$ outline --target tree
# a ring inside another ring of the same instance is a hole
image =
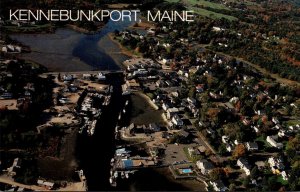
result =
[[[227,153],[226,147],[223,143],[219,146],[218,151],[220,155],[223,155]]]
[[[223,169],[221,168],[214,168],[209,174],[210,179],[214,181],[221,179],[223,179],[225,177],[225,173]]]
[[[238,144],[235,148],[232,154],[233,158],[237,159],[238,158],[244,156],[246,154],[246,150],[244,145],[242,144]]]
[[[255,167],[251,170],[250,174],[251,178],[256,178],[258,175],[258,171],[259,173],[257,166],[253,166]]]
[[[250,181],[250,177],[249,176],[247,177],[243,180],[243,186],[247,188],[248,188]]]
[[[236,185],[233,183],[232,182],[229,186],[229,191],[231,192],[232,191],[236,191]]]

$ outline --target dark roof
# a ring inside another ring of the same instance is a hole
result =
[[[181,130],[177,133],[180,135],[185,136],[183,137],[188,137],[190,134],[187,132],[183,130]]]

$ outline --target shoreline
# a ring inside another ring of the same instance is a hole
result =
[[[116,36],[112,33],[108,33],[107,35],[111,41],[115,43],[119,48],[121,53],[132,58],[137,58],[140,56],[135,55],[132,52],[122,45],[121,44],[118,40],[114,39],[115,37]],[[122,65],[126,67],[127,66],[122,63]]]

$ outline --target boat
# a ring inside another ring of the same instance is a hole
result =
[[[111,185],[111,186],[116,187],[117,185],[117,183],[114,177],[110,177],[109,180],[109,181]]]
[[[118,126],[115,127],[115,132],[118,133],[120,127]]]
[[[122,171],[121,174],[121,178],[124,179],[125,179],[125,172]]]
[[[129,172],[127,170],[125,173],[125,176],[128,180],[129,176]]]
[[[118,172],[116,170],[114,173],[114,178],[118,178]]]

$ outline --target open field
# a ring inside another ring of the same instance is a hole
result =
[[[230,20],[230,21],[237,20],[237,18],[235,17],[219,13],[205,9],[206,8],[229,10],[230,10],[229,8],[222,4],[215,3],[203,0],[167,0],[167,2],[174,3],[182,3],[190,10],[194,10],[195,12],[196,13],[202,16],[208,17],[213,19],[217,19],[224,18]]]
[[[220,4],[208,1],[202,0],[183,0],[184,3],[188,5],[193,5],[191,6],[199,5],[205,7],[209,7],[215,9],[221,9],[230,10],[229,8],[222,4]]]
[[[208,17],[214,19],[218,19],[223,18],[227,19],[231,21],[235,20],[239,20],[235,17],[231,16],[218,13],[211,11],[201,8],[191,7],[190,9],[194,10],[195,12],[196,13],[200,15]]]

